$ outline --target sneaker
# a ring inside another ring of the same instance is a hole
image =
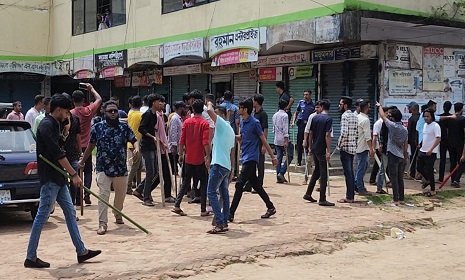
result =
[[[303,199],[313,203],[314,203],[318,201],[314,199],[309,195],[305,194],[303,197]]]
[[[36,261],[34,261],[27,259],[24,262],[24,267],[29,268],[48,268],[50,267],[50,263],[40,260],[42,259],[36,258]]]
[[[83,255],[78,255],[77,257],[78,263],[82,263],[101,254],[101,250],[87,250],[87,253]]]
[[[267,212],[263,215],[261,217],[262,219],[266,219],[269,218],[275,214],[276,214],[276,210],[273,206],[273,208],[267,210]]]
[[[89,196],[85,196],[84,199],[85,204],[87,205],[91,205],[92,203]]]
[[[335,206],[335,204],[327,201],[321,201],[317,204],[320,206]]]
[[[277,183],[281,183],[281,184],[285,182],[286,181],[283,175],[282,174],[278,174],[277,177]]]

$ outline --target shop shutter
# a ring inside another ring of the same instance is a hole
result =
[[[6,80],[0,80],[0,103],[9,103],[13,102],[12,97],[10,94],[10,81]]]
[[[270,144],[274,144],[274,138],[272,118],[274,114],[278,111],[278,106],[279,96],[276,90],[276,82],[261,82],[261,93],[264,97],[263,109],[267,113],[268,117],[268,124],[269,128],[267,140]]]
[[[177,101],[182,101],[182,97],[184,93],[188,92],[189,86],[188,80],[188,76],[186,75],[181,75],[179,76],[172,76],[171,79],[171,89],[172,99],[174,102]]]
[[[208,85],[208,75],[202,74],[204,75],[190,75],[189,78],[190,91],[194,90],[195,89],[199,90],[203,93],[205,89],[209,88]]]
[[[41,86],[40,82],[34,81],[12,81],[13,89],[13,101],[21,101],[22,105],[22,111],[24,115],[30,108],[34,106],[34,97],[39,94],[41,94]]]
[[[377,60],[364,60],[362,61],[353,61],[349,62],[350,67],[349,76],[349,89],[350,95],[354,102],[358,99],[363,98],[361,99],[369,100],[371,107],[371,112],[369,116],[371,121],[371,125],[373,125],[375,117],[375,103],[378,99],[377,80]]]
[[[227,73],[229,74],[212,74],[212,83],[229,82],[231,81],[231,74]]]
[[[346,88],[344,80],[344,63],[336,63],[334,64],[327,64],[321,65],[321,83],[322,99],[328,99],[331,105],[329,113],[333,120],[333,134],[331,150],[334,151],[338,141],[340,133],[340,123],[341,115],[338,106],[341,96],[346,95]]]
[[[234,74],[233,77],[233,90],[235,102],[236,106],[240,100],[247,98],[253,98],[253,96],[256,92],[257,84],[256,78],[250,79],[249,71],[246,72],[243,72]]]
[[[295,99],[295,105],[293,111],[294,113],[296,107],[298,103],[297,102],[303,99],[303,94],[305,90],[310,89],[312,92],[312,100],[316,101],[317,97],[315,87],[315,78],[311,77],[303,77],[301,78],[297,78],[289,81],[289,89],[290,93]]]

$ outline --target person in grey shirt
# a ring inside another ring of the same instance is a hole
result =
[[[388,158],[388,165],[390,180],[392,184],[393,192],[393,200],[394,204],[404,204],[404,185],[403,176],[404,164],[408,157],[407,151],[408,143],[408,132],[401,122],[402,118],[402,113],[397,109],[391,110],[390,115],[386,116],[383,109],[378,101],[376,105],[379,111],[379,116],[382,118],[388,129],[388,142],[387,146]]]

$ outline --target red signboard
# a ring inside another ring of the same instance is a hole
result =
[[[282,81],[282,67],[276,67],[272,68],[260,68],[259,71],[259,81]]]

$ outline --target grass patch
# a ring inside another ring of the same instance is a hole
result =
[[[459,197],[465,197],[465,190],[446,190],[444,191],[438,191],[435,196],[430,198],[420,195],[406,195],[405,198],[406,203],[410,203],[417,204],[425,202],[431,199],[437,199],[447,201]],[[389,195],[375,195],[377,196],[368,197],[367,200],[372,201],[374,205],[382,205],[386,203],[392,202],[392,197]]]

